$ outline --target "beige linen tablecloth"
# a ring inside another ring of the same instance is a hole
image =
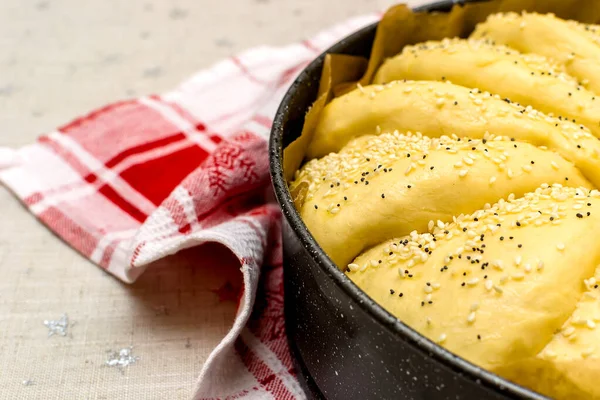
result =
[[[203,362],[230,327],[235,311],[239,272],[232,270],[211,275],[198,264],[214,265],[229,256],[215,248],[192,249],[153,266],[132,286],[124,285],[78,255],[37,222],[6,190],[0,188],[0,399],[189,399]],[[29,143],[41,133],[91,109],[117,99],[167,90],[195,71],[236,52],[259,44],[280,45],[299,40],[350,16],[383,9],[395,2],[390,0],[299,0],[295,1],[251,0],[202,1],[196,0],[88,0],[3,0],[0,4],[0,145],[17,147]],[[107,351],[131,347],[140,360],[122,371],[106,366]],[[64,312],[71,320],[67,336],[49,336],[43,320],[58,320]]]

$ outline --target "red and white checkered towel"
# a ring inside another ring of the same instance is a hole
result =
[[[267,140],[275,110],[292,80],[313,58],[337,40],[377,19],[379,13],[349,20],[302,43],[280,48],[259,47],[224,61],[196,75],[172,92],[114,103],[75,120],[43,136],[35,143],[15,151],[0,148],[0,180],[47,226],[83,255],[125,282],[134,282],[149,263],[187,248],[209,242],[218,242],[229,248],[239,259],[244,282],[244,292],[233,328],[212,353],[201,371],[195,399],[267,398],[296,399],[305,397],[296,379],[285,337],[280,236],[280,214],[271,194],[268,167]]]

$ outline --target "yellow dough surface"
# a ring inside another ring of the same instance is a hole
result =
[[[530,54],[522,54],[505,46],[495,45],[486,40],[446,39],[442,41],[433,41],[413,46],[406,46],[402,53],[386,61],[379,69],[374,79],[374,83],[380,84],[402,79],[419,80],[449,80],[454,83],[492,93],[546,113],[551,113],[587,126],[596,136],[600,136],[600,98],[596,98],[596,94],[578,85],[577,80],[564,73],[561,67],[542,56]]]
[[[587,25],[574,21],[566,21],[549,14],[525,13],[492,14],[486,22],[478,25],[471,38],[478,39],[489,39],[498,44],[506,45],[523,53],[536,53],[555,60],[561,64],[569,74],[575,77],[585,86],[597,94],[600,93],[600,34],[600,27],[593,25]]]
[[[557,152],[580,168],[586,177],[596,185],[600,187],[600,141],[595,138],[586,127],[561,118],[550,117],[530,107],[523,107],[486,93],[449,83],[430,81],[395,81],[385,85],[373,85],[355,90],[332,101],[323,111],[307,154],[309,158],[320,157],[338,151],[354,138],[364,135],[397,130],[404,132],[410,130],[420,132],[425,136],[438,137],[444,135],[482,139],[488,134],[503,135],[539,146],[545,146]]]
[[[363,136],[348,144],[341,152],[308,162],[298,174],[291,188],[292,192],[302,185],[307,186],[306,199],[300,209],[301,216],[311,233],[324,250],[339,267],[343,268],[364,249],[390,238],[408,234],[411,230],[426,230],[430,221],[450,221],[454,215],[470,212],[511,194],[521,196],[545,183],[552,182],[560,172],[563,185],[592,187],[578,169],[555,152],[501,137],[493,137],[485,141],[445,137],[433,139],[417,134],[390,133],[377,136]]]
[[[553,393],[556,386],[571,386],[569,394],[574,395],[573,387],[588,395],[600,393],[590,378],[599,374],[600,338],[595,326],[600,316],[595,279],[596,267],[600,262],[600,250],[595,235],[588,234],[600,228],[600,192],[578,188],[567,188],[557,184],[543,187],[518,199],[502,200],[493,206],[459,218],[450,224],[441,224],[428,233],[416,233],[387,241],[365,252],[351,264],[348,276],[372,298],[397,317],[429,338],[482,367],[509,377],[545,393]],[[540,379],[544,376],[561,376],[564,382]],[[540,369],[532,376],[531,365]],[[567,340],[565,332],[577,340]],[[578,367],[578,363],[585,363],[583,370]]]
[[[504,366],[498,372],[508,378],[539,391],[549,396],[562,399],[600,399],[600,388],[595,383],[600,370],[600,331],[595,328],[600,322],[600,288],[598,284],[600,280],[600,267],[597,267],[593,276],[583,282],[584,291],[572,315],[540,353],[528,360]]]

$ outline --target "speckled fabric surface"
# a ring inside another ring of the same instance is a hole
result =
[[[0,399],[138,399],[191,398],[195,381],[205,359],[229,328],[235,315],[237,287],[241,284],[241,276],[235,268],[214,273],[215,268],[193,268],[199,256],[208,265],[225,265],[228,254],[217,248],[189,250],[157,263],[132,286],[126,286],[95,267],[61,242],[32,218],[3,188],[0,192],[0,270],[4,273],[0,285],[0,363],[8,368],[0,369]],[[350,16],[385,8],[391,1],[322,1],[283,2],[242,0],[232,6],[226,2],[164,1],[93,1],[82,3],[69,0],[26,2],[5,0],[0,7],[0,144],[15,147],[31,142],[42,132],[88,110],[117,99],[166,90],[193,72],[221,58],[258,44],[278,45],[298,40]],[[138,362],[121,370],[104,366],[110,350],[120,350],[131,345]],[[71,321],[66,336],[49,336],[43,320],[58,320],[65,312]]]

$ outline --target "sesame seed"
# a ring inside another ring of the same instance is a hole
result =
[[[558,243],[556,246],[559,251],[563,251],[565,249],[565,245],[562,243]]]
[[[466,169],[464,169],[460,171],[459,174],[460,177],[464,177],[468,174],[468,170]]]
[[[522,259],[521,255],[517,255],[519,256],[516,256],[514,262],[516,266],[519,266],[521,263]]]
[[[562,331],[562,334],[566,337],[571,336],[574,332],[575,334],[575,328],[572,326],[570,326],[566,328]]]
[[[586,326],[590,329],[595,329],[596,325],[594,321],[590,319],[589,318],[586,322]]]
[[[593,277],[587,280],[584,280],[584,282],[588,288],[588,289],[593,286],[597,286],[596,283],[597,282],[595,278],[596,277]]]
[[[447,337],[448,336],[444,333],[443,333],[439,336],[438,341],[438,343],[442,343],[446,341]]]
[[[467,318],[467,322],[469,323],[473,323],[475,321],[476,317],[476,313],[474,312],[470,312]]]
[[[469,280],[466,283],[471,286],[475,286],[479,281],[479,278],[473,278]]]
[[[355,271],[361,268],[360,267],[358,264],[352,263],[351,264],[347,264],[349,265],[347,266],[350,271]]]
[[[525,278],[523,277],[525,277],[523,273],[516,273],[512,275],[512,279],[517,280],[521,280]]]
[[[502,260],[495,260],[492,262],[492,266],[496,268],[496,269],[503,270],[503,264]]]

